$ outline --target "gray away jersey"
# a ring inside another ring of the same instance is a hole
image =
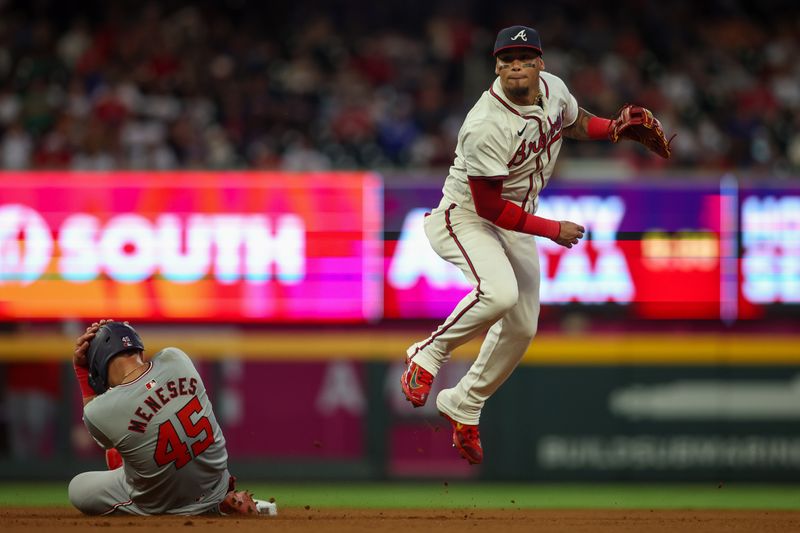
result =
[[[105,448],[117,448],[123,458],[126,478],[132,488],[131,499],[139,508],[151,514],[198,514],[214,508],[224,497],[228,489],[227,454],[224,437],[215,417],[203,383],[189,357],[179,349],[170,346],[157,353],[150,361],[148,369],[135,381],[114,387],[91,401],[84,407],[84,421],[91,435]]]

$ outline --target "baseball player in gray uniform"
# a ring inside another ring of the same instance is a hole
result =
[[[515,26],[499,31],[494,48],[496,78],[468,114],[459,133],[455,159],[444,184],[441,204],[425,217],[424,228],[431,245],[440,257],[459,267],[475,288],[461,300],[447,319],[427,339],[414,343],[407,351],[407,367],[401,378],[402,391],[415,408],[425,404],[437,373],[453,350],[489,328],[475,362],[455,387],[440,391],[435,401],[440,414],[453,424],[453,446],[473,465],[484,459],[478,426],[483,405],[510,375],[535,337],[540,307],[539,296],[540,274],[535,236],[546,237],[569,249],[584,236],[584,227],[575,222],[550,220],[535,215],[540,194],[549,181],[564,138],[616,140],[633,126],[658,124],[647,109],[627,105],[614,120],[598,118],[581,108],[562,80],[546,72],[539,34],[530,27]]]
[[[110,470],[80,473],[69,484],[69,499],[76,508],[89,515],[122,514],[140,515],[179,514],[183,515],[251,513],[276,514],[275,502],[254,500],[247,492],[234,490],[234,480],[228,471],[225,439],[216,419],[203,382],[189,357],[177,347],[165,348],[146,360],[143,355],[144,345],[138,333],[125,322],[102,320],[91,325],[77,340],[73,362],[84,399],[84,422],[92,437],[107,450],[106,457]]]

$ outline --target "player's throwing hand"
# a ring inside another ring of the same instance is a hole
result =
[[[578,224],[568,221],[560,221],[560,232],[558,238],[554,239],[556,243],[567,248],[572,248],[572,246],[578,244],[578,241],[584,236],[585,228]]]

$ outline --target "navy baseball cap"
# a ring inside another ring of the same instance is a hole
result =
[[[495,42],[493,54],[495,56],[502,51],[511,48],[528,48],[536,50],[540,54],[542,54],[542,49],[540,37],[538,33],[535,29],[528,27],[519,25],[515,25],[499,31]]]

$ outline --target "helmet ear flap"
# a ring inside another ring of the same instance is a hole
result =
[[[103,393],[108,389],[107,384],[104,378],[104,372],[107,376],[107,366],[110,359],[110,356],[105,349],[104,345],[110,341],[110,333],[107,328],[102,328],[91,342],[89,349],[89,373],[88,382],[90,386],[98,395]]]
[[[91,341],[87,355],[89,371],[88,383],[98,395],[105,393],[108,388],[108,368],[110,360],[120,353],[140,350],[144,350],[144,345],[139,335],[129,324],[120,322],[109,322],[102,326]]]
[[[88,378],[88,383],[93,390],[98,394],[100,394],[105,391],[107,387],[105,387],[98,382],[101,380],[96,379],[94,375],[90,374]]]

